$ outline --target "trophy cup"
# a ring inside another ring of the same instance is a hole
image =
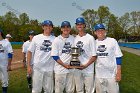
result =
[[[72,58],[70,62],[70,66],[74,66],[72,67],[76,68],[80,67],[80,62],[78,58],[80,54],[80,48],[74,47],[73,48],[72,46],[71,51]]]

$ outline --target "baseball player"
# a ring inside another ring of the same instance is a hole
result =
[[[34,36],[30,45],[28,49],[27,58],[28,66],[27,64],[28,73],[31,74],[33,70],[33,81],[32,93],[41,93],[42,89],[43,86],[44,92],[45,93],[53,93],[54,82],[53,79],[53,71],[55,62],[51,56],[52,43],[55,38],[55,36],[53,36],[52,37],[51,32],[53,28],[53,24],[52,21],[48,20],[47,20],[42,23],[42,25],[43,33],[38,35]],[[32,53],[34,53],[33,62],[33,69],[31,67],[30,62],[31,64]]]
[[[5,40],[9,41],[10,43],[12,36],[9,34],[7,34]]]
[[[96,68],[95,66],[96,72],[96,93],[119,93],[119,90],[118,81],[122,80],[121,79],[121,64],[122,56],[123,56],[121,51],[117,42],[114,38],[106,37],[107,30],[106,32],[105,27],[103,24],[97,24],[97,26],[96,24],[94,28],[95,30],[95,34],[97,35],[96,46],[97,55]]]
[[[12,36],[9,34],[7,34],[5,40],[7,40],[9,43],[11,40]],[[10,58],[8,64],[9,64],[8,71],[12,71],[11,68],[12,58]],[[11,44],[11,43],[10,42],[10,44]],[[12,55],[13,55],[13,54],[12,53]]]
[[[26,64],[27,60],[27,52],[33,38],[35,34],[36,33],[32,30],[28,32],[29,38],[30,39],[25,42],[24,43],[22,47],[23,59],[23,64],[25,68],[27,64],[27,62]],[[32,75],[27,73],[27,74],[28,88],[31,89],[32,87],[32,81],[31,77]],[[32,54],[32,58],[30,64],[32,68],[33,65],[33,52]]]
[[[52,50],[51,55],[56,62],[55,65],[54,69],[55,73],[55,93],[63,93],[65,87],[66,93],[74,93],[70,91],[72,91],[71,88],[73,81],[72,83],[72,79],[71,77],[73,76],[69,76],[72,74],[69,71],[70,66],[71,54],[70,56],[71,50],[71,48],[74,42],[74,38],[71,34],[70,36],[71,28],[70,22],[66,21],[63,21],[61,25],[61,28],[62,34],[57,37],[56,38],[53,43],[52,46]]]
[[[80,49],[81,55],[80,54],[79,59],[81,63],[82,68],[81,71],[79,71],[77,72],[82,74],[82,75],[81,79],[78,79],[78,74],[76,74],[77,78],[76,76],[77,79],[75,80],[76,86],[77,87],[83,88],[83,85],[85,85],[85,89],[86,93],[92,93],[94,90],[94,63],[93,63],[96,59],[96,52],[95,41],[94,37],[89,34],[85,32],[85,28],[86,26],[84,18],[80,17],[76,19],[76,29],[78,30],[78,34],[75,39],[74,43],[75,47],[81,48]],[[84,93],[83,90],[81,89],[79,90],[82,90],[82,92],[77,92],[80,93]],[[82,83],[84,84],[81,84]]]
[[[12,53],[13,53],[12,47],[10,43],[11,42],[9,42],[4,39],[4,35],[2,30],[0,28],[0,78],[2,82],[2,93],[7,93],[8,83],[8,74],[7,69],[9,68],[8,65],[9,67],[8,61],[9,63],[9,59],[11,59],[13,55]]]

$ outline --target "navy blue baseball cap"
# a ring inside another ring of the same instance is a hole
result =
[[[79,17],[76,19],[76,23],[74,24],[79,24],[80,23],[85,24],[85,19],[83,17]]]
[[[100,29],[104,29],[105,31],[105,26],[102,24],[96,24],[94,27],[94,29],[95,31]]]
[[[28,35],[35,35],[35,31],[31,30],[28,32]]]
[[[66,26],[71,27],[71,26],[70,22],[66,21],[64,21],[61,23],[61,27],[62,27]]]
[[[52,21],[48,20],[44,20],[46,21],[42,22],[42,26],[47,25],[53,26],[53,25]]]

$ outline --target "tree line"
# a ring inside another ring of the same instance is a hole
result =
[[[105,25],[108,32],[108,36],[116,38],[117,40],[122,39],[126,39],[131,36],[140,36],[140,11],[133,11],[129,13],[128,12],[123,15],[120,17],[118,17],[111,13],[108,7],[106,6],[101,6],[97,9],[99,10],[89,9],[85,10],[81,15],[85,18],[86,22],[86,31],[91,34],[93,34],[93,29],[94,25],[98,23],[102,23]],[[28,31],[31,30],[35,30],[37,34],[42,32],[41,23],[36,19],[34,20],[29,18],[29,16],[25,13],[23,13],[18,16],[13,12],[10,11],[5,14],[6,15],[0,16],[0,28],[4,30],[4,34],[10,33],[13,37],[12,41],[20,41],[20,42],[24,41],[28,39]],[[58,36],[61,33],[60,28],[59,26],[55,26],[53,30],[54,35]],[[76,34],[75,26],[74,28],[73,26],[71,34]]]

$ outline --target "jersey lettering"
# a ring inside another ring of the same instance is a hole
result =
[[[106,49],[105,45],[99,45],[97,49],[97,51],[99,51],[97,54],[97,56],[108,56],[108,53],[105,53],[105,52],[107,48]]]
[[[51,43],[50,40],[44,40],[44,43],[43,41],[41,48],[40,46],[40,50],[46,52],[50,52],[51,50],[52,41]]]
[[[82,43],[84,42],[78,41],[76,45],[79,49],[80,47],[80,52],[81,54],[85,52],[83,48],[82,50],[84,44]]]
[[[108,53],[97,53],[97,56],[108,56]]]
[[[62,54],[63,53],[69,54],[71,51],[71,46],[70,42],[65,42],[64,46],[62,50]]]
[[[4,49],[1,43],[0,45],[0,53],[4,53]]]

